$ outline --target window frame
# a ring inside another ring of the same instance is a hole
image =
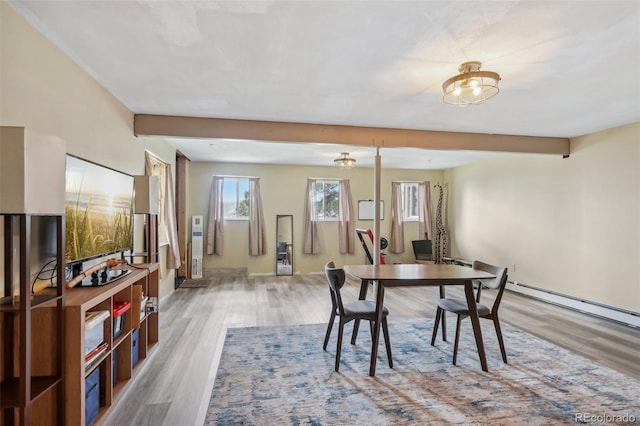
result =
[[[316,194],[314,194],[314,211],[317,222],[336,222],[340,220],[339,214],[341,194],[340,180],[334,179],[317,179],[315,183],[316,189]],[[335,185],[337,191],[336,210],[335,216],[326,216],[327,195],[326,189],[327,185]],[[319,211],[318,206],[318,188],[319,184],[323,188],[322,193],[323,195],[322,200],[322,212]]]
[[[237,213],[240,205],[243,201],[247,201],[247,207],[250,199],[250,180],[248,177],[238,176],[225,176],[223,179],[222,190],[223,220],[228,221],[250,221],[248,209],[246,216],[238,216]],[[226,207],[228,191],[227,190],[227,184],[233,182],[234,182],[235,198],[234,206],[233,210],[236,214],[232,216],[228,214],[228,210]],[[241,182],[246,182],[246,198],[240,193],[243,188],[241,188]]]
[[[416,181],[414,182],[401,182],[400,188],[401,188],[403,212],[403,220],[406,222],[419,222],[419,186],[420,182]],[[415,213],[415,215],[409,214],[411,209],[412,201],[416,211],[410,213]]]

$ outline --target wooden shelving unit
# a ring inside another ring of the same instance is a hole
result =
[[[63,424],[64,414],[63,370],[64,344],[63,307],[65,292],[64,284],[32,294],[31,263],[32,257],[31,234],[32,222],[40,220],[54,220],[56,230],[56,277],[64,277],[64,216],[43,216],[24,214],[4,214],[3,228],[4,290],[3,302],[0,306],[0,379],[0,425],[47,425]]]
[[[85,381],[88,375],[99,368],[100,375],[100,408],[96,421],[100,420],[108,409],[115,404],[140,366],[151,353],[158,342],[159,335],[158,330],[159,323],[157,303],[155,309],[150,310],[140,306],[136,294],[143,294],[157,301],[159,296],[158,267],[156,263],[126,266],[132,273],[102,287],[69,288],[65,300],[65,337],[66,347],[64,385],[66,395],[65,416],[64,425],[85,425]],[[105,310],[113,313],[114,304],[122,301],[131,302],[131,308],[123,314],[123,328],[121,333],[114,339],[113,316],[104,322],[103,335],[108,347],[107,351],[93,362],[89,368],[85,364],[85,316],[87,312]],[[134,332],[138,337],[138,344],[134,345]],[[138,359],[137,365],[132,364],[136,354]]]

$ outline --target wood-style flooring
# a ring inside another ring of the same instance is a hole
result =
[[[214,271],[212,286],[196,288],[180,288],[160,302],[160,343],[152,355],[140,365],[129,385],[118,397],[118,401],[103,419],[105,425],[202,425],[208,404],[227,328],[234,327],[326,323],[330,312],[330,298],[324,274],[285,276],[261,276],[249,277],[236,273],[226,274],[223,278]],[[640,330],[535,300],[517,293],[506,291],[500,310],[502,321],[631,376],[640,379]],[[385,293],[385,304],[391,312],[390,321],[394,318],[425,318],[434,316],[437,288],[411,287],[388,289]],[[350,280],[345,287],[346,297],[357,298],[359,283]],[[319,335],[318,346],[323,344]]]

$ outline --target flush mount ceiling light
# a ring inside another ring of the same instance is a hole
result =
[[[481,62],[474,61],[464,63],[459,66],[459,74],[446,80],[442,86],[444,92],[443,99],[445,103],[462,106],[482,104],[487,100],[495,96],[499,91],[498,84],[500,77],[498,73],[487,71],[480,71]]]
[[[352,158],[349,157],[349,153],[347,152],[342,152],[340,157],[334,160],[335,165],[341,167],[353,167],[355,164],[356,160]]]

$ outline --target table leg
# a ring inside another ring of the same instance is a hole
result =
[[[376,281],[376,314],[374,324],[374,328],[372,338],[372,345],[370,366],[370,370],[369,375],[373,377],[375,374],[377,356],[377,352],[379,343],[380,330],[383,314],[384,287],[381,281]]]
[[[481,330],[473,288],[473,282],[470,280],[465,282],[465,292],[466,298],[474,333],[477,348],[481,365],[483,371],[488,371],[487,363],[481,331]]]
[[[361,279],[361,286],[359,296],[359,300],[365,300],[368,290],[369,280],[367,280],[363,279],[362,281]]]

